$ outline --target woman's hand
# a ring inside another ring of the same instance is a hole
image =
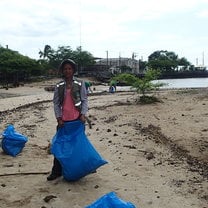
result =
[[[85,115],[81,114],[80,116],[80,120],[84,123],[86,122],[86,118]]]
[[[62,118],[57,118],[58,128],[65,126],[64,125],[64,120],[63,122]]]

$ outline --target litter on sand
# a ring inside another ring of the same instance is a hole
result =
[[[89,205],[84,208],[136,208],[131,202],[127,202],[121,199],[117,196],[115,192],[112,192],[108,193],[98,199],[90,205]]]
[[[3,150],[5,153],[14,157],[18,155],[22,150],[25,146],[25,144],[28,140],[29,139],[25,136],[16,131],[13,125],[11,124],[9,124],[2,134],[3,138],[1,144],[1,146]]]

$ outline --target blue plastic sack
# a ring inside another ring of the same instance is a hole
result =
[[[126,202],[119,198],[114,192],[111,192],[101,197],[93,203],[90,205],[84,208],[137,208],[130,202]]]
[[[28,138],[25,136],[21,134],[16,131],[15,130],[14,126],[10,124],[7,127],[2,134],[3,137],[1,145],[2,148],[5,153],[14,157],[20,153],[24,147],[26,142],[28,141]]]
[[[81,121],[77,120],[72,122],[65,122],[63,127],[59,128],[52,140],[51,151],[54,156],[58,159],[62,167],[62,174],[65,179],[71,181],[76,181],[90,173],[94,171],[101,166],[107,163],[99,154],[90,142],[87,137],[85,133],[85,126]]]

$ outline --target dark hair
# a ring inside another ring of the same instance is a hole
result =
[[[73,60],[69,59],[66,59],[62,61],[59,67],[59,72],[62,73],[63,72],[63,68],[65,64],[70,64],[72,67],[74,71],[75,74],[77,68],[76,64]]]

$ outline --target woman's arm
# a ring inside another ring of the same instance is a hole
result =
[[[56,119],[61,118],[62,118],[62,113],[60,101],[58,90],[58,88],[59,87],[55,86],[54,96],[53,97],[54,111]]]
[[[85,82],[83,81],[82,80],[80,93],[81,99],[81,115],[86,115],[88,110],[88,100],[87,91],[85,86]]]

